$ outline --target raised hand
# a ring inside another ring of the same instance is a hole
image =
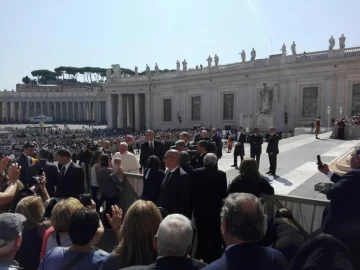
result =
[[[8,176],[10,181],[14,181],[19,180],[20,173],[21,167],[22,166],[18,166],[17,162],[16,164],[13,164],[9,167],[8,172]]]
[[[116,230],[120,228],[121,227],[122,219],[122,209],[117,206],[118,205],[114,205],[110,208],[112,208],[112,215],[106,214],[106,217],[109,223],[114,230]]]

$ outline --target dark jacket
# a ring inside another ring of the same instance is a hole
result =
[[[268,135],[267,137],[267,141],[268,143],[266,152],[269,153],[278,154],[279,152],[278,145],[280,138],[278,134],[276,133],[272,134],[274,135]]]
[[[149,169],[145,169],[143,176],[143,190],[141,198],[142,200],[146,200],[151,201],[156,204],[158,200],[160,193],[160,188],[165,175],[164,171],[163,171],[159,169],[151,169],[147,168]]]
[[[142,169],[146,168],[148,159],[151,155],[154,155],[158,157],[162,163],[162,168],[164,168],[163,160],[164,152],[164,148],[162,144],[158,141],[155,141],[154,139],[153,143],[154,149],[152,150],[150,149],[149,142],[147,141],[141,144],[140,157],[139,162]]]
[[[69,167],[64,175],[62,170],[65,170],[65,165],[63,166],[61,171],[60,172],[60,181],[58,186],[56,190],[56,197],[61,198],[66,198],[71,197],[79,199],[79,195],[84,193],[84,172],[82,168],[80,166],[73,162],[69,165]]]
[[[233,246],[226,250],[221,258],[208,265],[208,266],[202,269],[207,270],[271,270],[286,270],[287,264],[285,259],[283,255],[280,251],[270,248],[262,247],[256,243],[250,242]]]
[[[250,147],[250,153],[255,155],[258,154],[262,153],[262,150],[263,138],[260,134],[258,135],[254,134],[250,135],[249,139]]]
[[[227,190],[227,194],[236,193],[250,193],[256,196],[256,197],[260,197],[261,194],[266,194],[273,195],[274,193],[274,189],[269,183],[264,176],[260,176],[260,181],[257,183],[252,180],[254,179],[248,179],[244,178],[240,175],[233,179],[233,180],[229,185]]]
[[[219,217],[222,204],[222,200],[226,197],[226,193],[227,183],[226,173],[212,166],[205,166],[207,167],[200,168],[193,170],[191,179],[193,186],[192,196],[194,212],[194,216],[199,218],[201,217],[211,219],[215,216],[215,217]]]
[[[60,180],[60,176],[58,168],[56,165],[46,161],[47,160],[38,160],[40,161],[36,163],[28,168],[27,177],[27,182],[29,187],[33,186],[37,184],[36,180],[32,177],[36,176],[40,176],[41,171],[42,169],[44,173],[45,171],[46,181],[46,188],[50,197],[54,197],[55,195],[55,187],[59,184]]]
[[[237,132],[233,137],[233,142],[236,142],[237,144],[235,146],[233,154],[237,156],[245,155],[245,152],[244,145],[246,142],[246,134],[242,132],[241,132],[239,137]]]
[[[212,143],[213,141],[216,145],[216,154],[218,158],[221,158],[222,156],[222,144],[221,137],[219,137],[216,133],[212,138]]]
[[[208,153],[206,152],[196,156],[192,159],[190,164],[193,169],[201,168],[204,167],[204,161],[205,155]]]
[[[146,266],[135,266],[124,268],[124,270],[196,270],[204,268],[207,264],[191,258],[177,257],[160,257],[162,258],[158,258],[154,264]]]
[[[161,186],[161,190],[158,202],[158,206],[165,208],[168,212],[170,214],[178,213],[184,215],[190,219],[192,215],[191,210],[192,210],[191,201],[191,194],[192,184],[190,178],[182,168],[178,167],[173,173],[168,172],[165,176]]]
[[[19,179],[24,185],[26,188],[27,186],[27,173],[29,166],[30,168],[31,163],[29,157],[28,157],[23,153],[21,153],[18,158],[17,161],[18,165],[21,166],[20,174]]]

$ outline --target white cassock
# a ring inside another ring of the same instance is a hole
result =
[[[113,161],[116,158],[120,158],[121,162],[121,166],[126,173],[133,173],[138,174],[140,166],[139,162],[136,157],[135,155],[128,151],[123,154],[120,154],[120,152],[116,152],[113,157]]]

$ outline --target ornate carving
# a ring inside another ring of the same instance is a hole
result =
[[[218,54],[215,54],[214,59],[215,66],[218,67],[219,59],[220,58],[216,55]]]
[[[201,121],[201,96],[195,96],[191,98],[191,121]]]
[[[113,76],[116,77],[120,77],[121,75],[121,68],[119,64],[114,64],[113,66],[112,64]]]
[[[242,50],[241,54],[242,62],[244,63],[246,60],[246,54],[244,50]]]
[[[208,62],[208,68],[210,68],[213,60],[211,56],[209,54],[209,56],[206,61]]]
[[[251,61],[254,61],[256,58],[256,52],[254,48],[252,48],[251,55]]]
[[[234,116],[234,93],[230,93],[228,94],[224,94],[223,97],[223,120],[233,120]]]
[[[296,56],[297,55],[296,50],[296,44],[294,40],[291,46],[292,54],[292,55]]]
[[[335,40],[333,36],[331,36],[329,40],[329,50],[333,50],[333,49],[335,45]]]
[[[345,47],[345,42],[346,38],[343,33],[342,35],[339,39],[339,45],[341,49],[344,49]]]
[[[187,63],[185,58],[184,61],[182,63],[183,67],[183,71],[186,71],[187,69]]]

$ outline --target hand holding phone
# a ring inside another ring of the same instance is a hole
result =
[[[322,163],[320,155],[317,155],[317,164],[319,169],[323,167],[323,163]]]

